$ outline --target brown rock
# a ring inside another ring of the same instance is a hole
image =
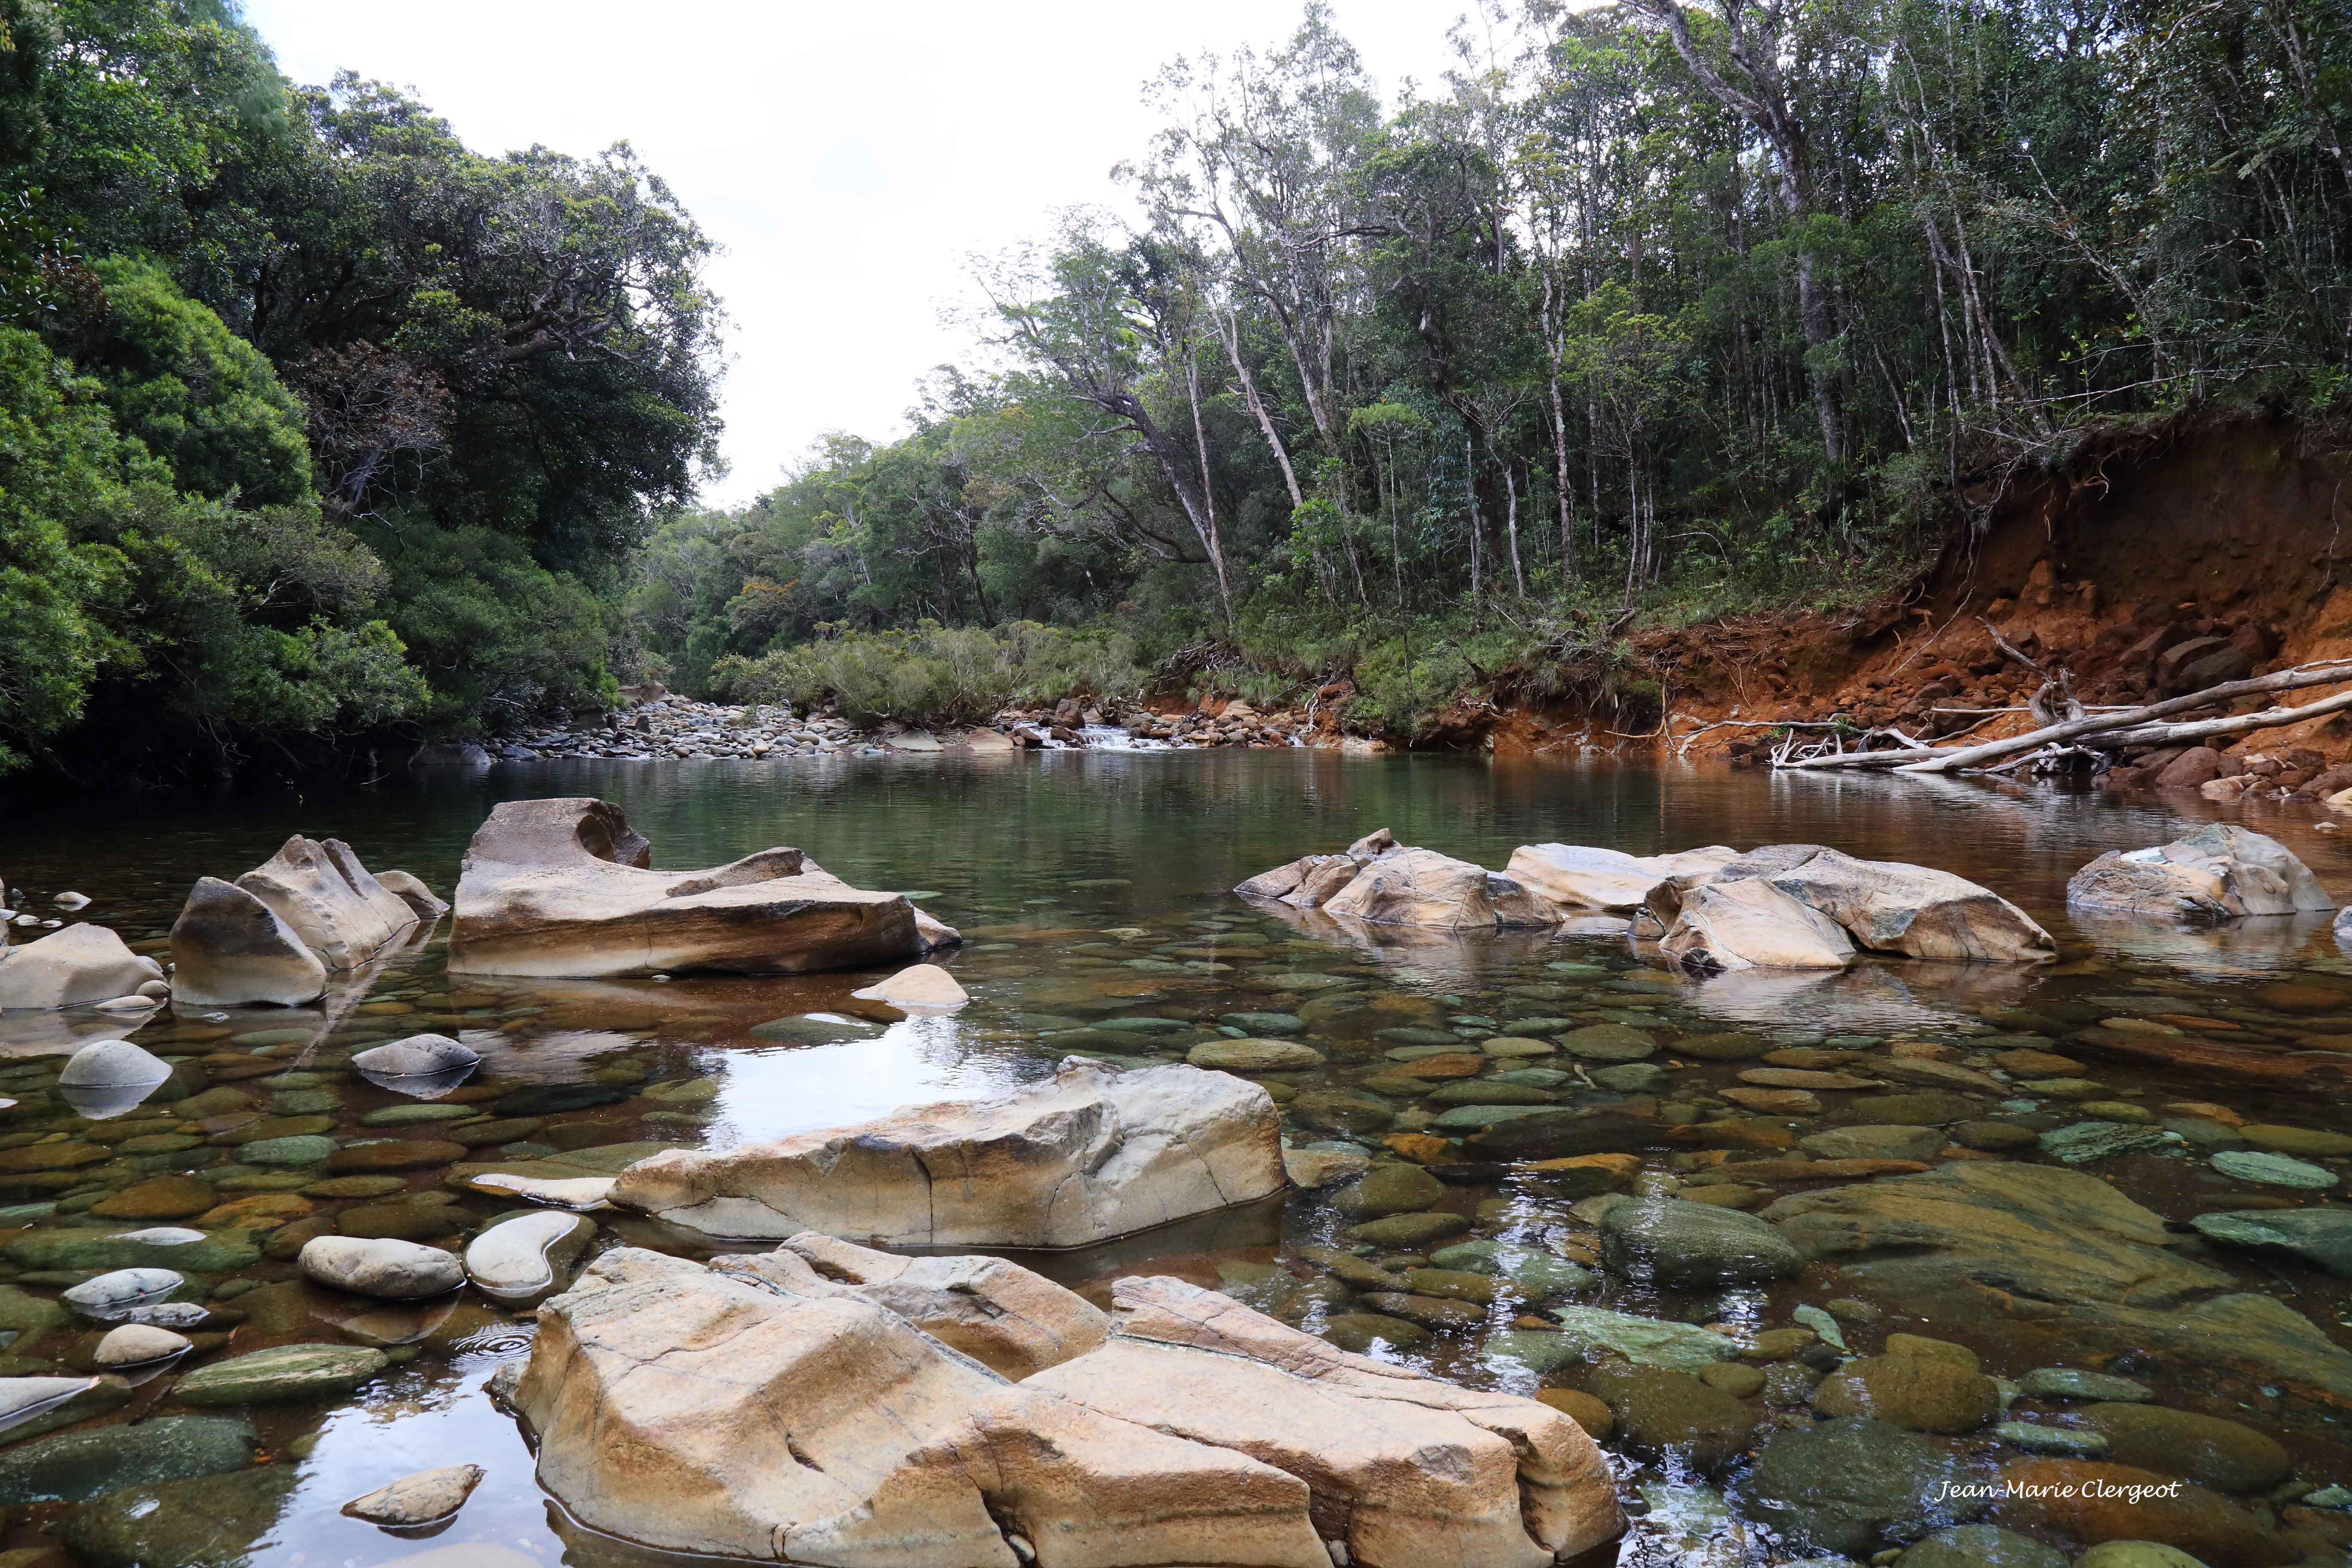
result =
[[[1606,1403],[1593,1394],[1574,1389],[1546,1388],[1537,1391],[1535,1398],[1566,1415],[1595,1440],[1606,1439],[1613,1430],[1614,1417]]]
[[[2084,1424],[2108,1437],[2111,1460],[2179,1476],[2218,1491],[2238,1494],[2265,1492],[2290,1475],[2294,1464],[2287,1451],[2272,1437],[2240,1423],[2149,1404],[2096,1404],[2077,1408]]]
[[[467,1157],[467,1151],[462,1144],[436,1140],[381,1139],[352,1143],[336,1150],[327,1160],[325,1169],[335,1174],[368,1173],[413,1170],[449,1164]]]
[[[2000,1409],[1999,1387],[1991,1379],[1953,1362],[1934,1358],[1891,1354],[1860,1360],[1825,1379],[1812,1393],[1812,1407],[1826,1417],[1865,1415],[1910,1430],[1943,1433],[1974,1432],[1993,1418]]]
[[[2195,789],[2221,776],[2223,769],[2223,757],[2209,747],[2200,746],[2185,752],[2165,767],[2156,779],[2156,787],[2168,789]]]
[[[2215,1568],[2267,1568],[2296,1561],[2304,1556],[2242,1510],[2205,1489],[2133,1466],[2084,1460],[2033,1459],[2005,1465],[2000,1475],[2011,1494],[2000,1502],[1997,1515],[2006,1525],[2053,1529],[2091,1546],[2111,1541],[2155,1541],[2187,1552]]]
[[[193,1217],[212,1209],[218,1196],[208,1184],[185,1175],[163,1175],[141,1182],[93,1205],[90,1212],[104,1218],[129,1220],[169,1220]]]

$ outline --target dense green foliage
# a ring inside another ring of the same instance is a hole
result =
[[[1320,8],[1276,52],[1179,62],[1156,83],[1168,127],[1125,171],[1147,216],[1135,226],[1076,210],[1051,237],[982,271],[987,366],[938,376],[908,437],[885,447],[837,437],[785,485],[742,511],[674,516],[644,552],[630,606],[643,644],[686,689],[716,693],[829,626],[1116,624],[1163,672],[1275,695],[1344,673],[1357,682],[1351,720],[1410,731],[1468,688],[1624,684],[1610,644],[1633,613],[1688,615],[1867,594],[1984,510],[2028,466],[2063,463],[2099,426],[2221,405],[2323,413],[2340,402],[2352,317],[2352,16],[2329,0],[1643,0],[1595,11],[1511,0],[1458,30],[1459,67],[1437,90],[1387,110]]]
[[[1117,632],[1080,634],[1022,620],[988,627],[947,628],[927,619],[911,630],[874,633],[828,626],[818,640],[787,646],[755,661],[730,654],[720,660],[714,678],[744,700],[807,706],[829,702],[861,725],[888,719],[971,723],[987,721],[1009,702],[1049,702],[1073,691],[1124,700],[1144,696],[1147,673],[1135,665],[1133,639]]]
[[[394,90],[346,76],[325,87],[292,87],[226,0],[0,0],[0,771],[34,755],[79,778],[228,772],[254,757],[315,755],[323,738],[480,731],[609,696],[631,630],[608,605],[656,509],[684,503],[714,451],[716,308],[698,279],[709,246],[664,186],[624,146],[585,161],[537,149],[497,158],[470,152],[425,109]]]

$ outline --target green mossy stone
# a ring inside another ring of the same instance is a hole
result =
[[[390,1363],[382,1352],[362,1346],[312,1343],[277,1346],[206,1364],[181,1377],[171,1388],[169,1397],[182,1403],[210,1406],[302,1402],[341,1396],[370,1380]]]

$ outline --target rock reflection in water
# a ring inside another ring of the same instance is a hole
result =
[[[2212,1419],[2285,1447],[2297,1488],[2352,1479],[2346,1324],[2352,1286],[2294,1257],[2189,1239],[2196,1214],[2339,1201],[2352,1144],[2335,1100],[2067,1051],[2068,1035],[2118,1019],[2289,1055],[2352,1037],[2352,971],[2315,919],[2188,931],[2067,920],[2065,877],[2101,850],[2162,841],[2183,826],[2164,809],[1946,781],[1834,780],[1273,752],[1146,758],[1092,751],[1024,759],[501,767],[321,804],[176,807],[142,824],[48,822],[11,847],[10,885],[80,887],[135,947],[155,942],[195,872],[264,858],[290,830],[330,831],[446,889],[465,840],[497,797],[587,793],[616,800],[673,864],[713,864],[765,843],[799,843],[858,885],[914,888],[971,939],[949,964],[974,1000],[954,1018],[897,1019],[850,996],[879,974],[560,983],[446,976],[437,936],[341,984],[317,1008],[197,1011],[135,1023],[67,1014],[1,1020],[0,1096],[20,1099],[0,1171],[5,1351],[11,1373],[69,1372],[92,1325],[49,1320],[66,1277],[41,1247],[167,1225],[254,1239],[262,1260],[192,1284],[188,1331],[205,1342],[89,1428],[165,1414],[179,1373],[277,1343],[352,1342],[387,1349],[397,1363],[344,1404],[253,1407],[264,1464],[221,1489],[223,1520],[266,1502],[254,1568],[381,1563],[433,1546],[495,1548],[519,1562],[628,1568],[666,1560],[573,1525],[536,1488],[528,1447],[482,1388],[494,1367],[527,1351],[532,1323],[467,1291],[416,1307],[379,1306],[302,1284],[288,1261],[305,1229],[457,1247],[517,1203],[464,1187],[457,1172],[530,1164],[558,1179],[658,1147],[763,1140],[1034,1082],[1071,1052],[1142,1065],[1238,1037],[1297,1041],[1321,1063],[1256,1075],[1285,1107],[1292,1141],[1389,1182],[1367,1197],[1353,1178],[1077,1253],[1010,1255],[1100,1301],[1121,1275],[1165,1272],[1463,1382],[1609,1395],[1642,1420],[1736,1404],[1747,1452],[1816,1425],[1811,1393],[1851,1353],[1884,1362],[1906,1332],[2023,1388],[2007,1418],[2074,1432],[2095,1401]],[[1255,870],[1378,826],[1491,866],[1524,842],[1598,843],[1647,855],[1702,843],[1828,842],[1855,855],[1945,866],[2015,899],[2063,944],[2047,970],[1864,963],[1840,973],[1684,980],[1634,966],[1622,942],[1509,936],[1470,942],[1244,906],[1223,890]],[[1675,1292],[1605,1267],[1599,1213],[1640,1193],[1717,1203],[1836,1240],[1795,1279]],[[1628,1495],[1648,1504],[1623,1563],[1795,1562],[1807,1552],[1756,1525],[1738,1463],[1711,1478],[1612,1438]],[[1577,1361],[1539,1372],[1487,1361],[1486,1340],[1584,1308],[1731,1337],[1738,1353],[1665,1381],[1607,1383]],[[54,1101],[55,1055],[120,1032],[205,1079],[187,1117],[178,1087],[95,1125]],[[490,1472],[455,1521],[427,1540],[393,1541],[339,1508],[401,1475],[464,1459]],[[350,1052],[427,1029],[459,1038],[484,1059],[450,1094],[422,1101],[346,1070]],[[2270,1491],[2217,1496],[2251,1561],[2348,1535],[2346,1512]],[[1479,1128],[1588,1110],[1639,1134],[1489,1163]],[[2062,1172],[2029,1212],[1922,1194],[1971,1168]],[[2063,1167],[2038,1142],[2082,1125],[2175,1138]],[[2338,1184],[2311,1192],[2232,1177],[2211,1163],[2221,1150],[2277,1154]],[[1906,1437],[1987,1473],[2024,1457],[1990,1429]],[[2348,890],[2347,853],[2306,822],[2247,814]],[[706,1253],[710,1241],[605,1210],[597,1240]],[[61,1504],[21,1510],[3,1546],[50,1545]],[[1757,1073],[1850,1075],[1885,1087],[1787,1089]],[[1676,1043],[1738,1031],[1755,1047],[1678,1055]],[[2094,1373],[2095,1400],[2041,1394]]]

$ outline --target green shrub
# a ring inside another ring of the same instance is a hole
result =
[[[739,701],[790,703],[805,709],[830,701],[860,725],[888,719],[913,723],[983,723],[1009,703],[1047,701],[1076,693],[1127,700],[1141,695],[1147,674],[1136,666],[1133,639],[1120,633],[1074,632],[1024,621],[987,628],[948,628],[928,619],[910,631],[871,632],[829,626],[824,639],[780,649],[754,660],[734,655],[719,659],[711,671],[714,687]]]

